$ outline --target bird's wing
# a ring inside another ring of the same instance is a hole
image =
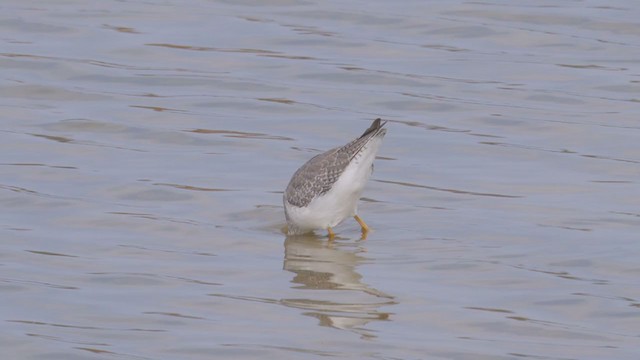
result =
[[[335,148],[324,153],[317,155],[311,159],[295,172],[285,192],[286,198],[289,203],[296,206],[301,207],[308,205],[314,198],[329,191],[349,163],[350,159],[347,152],[339,150],[343,148]]]

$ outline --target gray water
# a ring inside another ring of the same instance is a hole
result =
[[[633,1],[307,1],[303,0],[243,1],[10,1],[0,3],[0,231],[0,347],[6,359],[345,359],[638,359],[640,355],[640,146],[640,3]],[[286,238],[281,196],[292,173],[311,156],[357,137],[376,116],[388,120],[388,131],[358,212],[373,230],[361,241],[358,224],[350,219],[335,229],[339,237],[330,243],[325,235]]]

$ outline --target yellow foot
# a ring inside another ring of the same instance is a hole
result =
[[[332,227],[328,227],[327,229],[328,233],[328,236],[330,241],[334,240],[335,236],[335,234],[331,228]]]
[[[365,240],[369,231],[369,228],[367,224],[357,215],[356,216],[355,214],[354,219],[360,224],[362,232],[362,236],[361,239],[364,240]]]

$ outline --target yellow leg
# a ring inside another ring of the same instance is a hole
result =
[[[331,241],[335,238],[335,234],[331,228],[332,227],[329,227],[327,228],[329,240]]]
[[[354,218],[360,225],[362,230],[363,238],[366,238],[366,234],[368,233],[369,229],[368,225],[357,215],[355,215]]]

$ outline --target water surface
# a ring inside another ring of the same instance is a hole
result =
[[[0,105],[1,111],[0,191],[2,244],[0,248],[0,346],[14,359],[206,359],[210,358],[491,359],[637,359],[640,354],[639,178],[640,6],[633,1],[522,2],[326,1],[108,1],[88,2],[61,1],[4,1],[0,7]],[[374,230],[362,242],[355,220],[337,227],[338,239],[329,243],[325,236],[285,237],[281,195],[292,173],[311,156],[357,137],[376,116],[388,120],[388,132],[360,206],[360,214]]]

